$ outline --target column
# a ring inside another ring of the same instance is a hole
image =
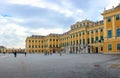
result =
[[[107,40],[107,29],[106,26],[107,28],[106,24],[107,18],[104,18],[104,40]]]
[[[93,37],[94,35],[93,39],[94,37],[94,42],[92,43],[95,43],[96,39],[96,30],[93,30],[93,35],[94,33]]]
[[[76,33],[75,36],[75,43],[74,48],[76,54],[76,46],[77,48],[76,43]]]
[[[91,32],[90,30],[89,37],[89,42],[91,45]]]
[[[115,20],[115,16],[113,16],[112,19],[112,28],[113,26],[112,32],[112,36],[114,40],[116,37],[116,33]]]
[[[72,36],[72,46],[71,44],[72,48],[72,54],[74,52],[73,49],[73,34]]]
[[[85,45],[86,49],[85,53],[88,53],[88,49],[87,42],[87,31],[85,31]]]
[[[100,39],[100,30],[102,29],[98,29],[98,43]]]
[[[81,45],[83,48],[83,32],[81,32]]]

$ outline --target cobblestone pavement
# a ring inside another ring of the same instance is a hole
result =
[[[93,54],[64,54],[61,56],[58,55],[60,54],[55,54],[46,56],[42,54],[27,54],[27,56],[26,56],[23,54],[18,54],[16,58],[11,54],[7,54],[5,55],[1,55],[0,58],[0,78],[120,78],[120,56],[118,55],[111,55]]]

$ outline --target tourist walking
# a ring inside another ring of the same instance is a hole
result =
[[[17,55],[17,54],[16,50],[14,53],[13,52],[15,59]]]
[[[60,51],[60,56],[62,56],[62,51]]]
[[[27,53],[25,51],[25,57]]]

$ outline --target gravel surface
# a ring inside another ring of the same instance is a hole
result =
[[[16,58],[15,58],[13,54],[6,54],[4,55],[0,54],[0,78],[120,78],[120,56],[118,55],[111,55],[93,54],[64,54],[61,56],[58,54],[48,55],[46,56],[42,54],[27,54],[27,56],[26,56],[23,54],[18,54]]]

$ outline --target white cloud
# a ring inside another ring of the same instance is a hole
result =
[[[3,45],[9,48],[25,48],[25,40],[27,36],[36,35],[46,35],[50,33],[57,33],[59,34],[64,32],[64,30],[60,28],[55,28],[57,29],[51,28],[47,29],[43,28],[33,29],[28,28],[18,25],[17,26],[16,20],[18,23],[18,19],[17,21],[18,17],[17,19],[16,17],[14,21],[13,19],[15,18],[12,17],[9,18],[9,19],[5,17],[2,17],[1,15],[0,22],[1,20],[0,27],[0,37],[1,37],[0,41],[0,45]],[[20,23],[22,20],[21,18]]]
[[[24,19],[12,17],[6,17],[0,16],[0,37],[1,37],[0,41],[0,45],[4,45],[8,47],[21,48],[19,47],[24,48],[25,46],[25,39],[27,36],[36,35],[46,35],[50,33],[57,33],[59,34],[65,32],[65,29],[59,28],[51,28],[47,29],[43,28],[33,29],[24,27],[20,25],[18,25],[18,23],[25,22]],[[58,12],[66,16],[67,17],[73,17],[76,23],[76,21],[82,21],[80,20],[87,17],[84,17],[88,15],[83,15],[87,12],[83,12],[81,9],[82,8],[77,8],[72,5],[73,4],[67,1],[68,0],[61,1],[62,5],[57,5],[57,3],[50,3],[49,1],[49,3],[43,0],[9,0],[9,3],[14,4],[26,5],[42,8],[53,10]],[[117,6],[120,1],[118,0],[107,0],[109,1],[105,1],[106,7],[107,8],[111,8],[113,6]],[[90,12],[88,12],[89,14],[88,16],[93,14],[94,14],[94,10],[90,15]],[[93,10],[98,9],[94,7],[96,6],[96,5],[92,8]],[[100,4],[100,6],[104,6],[101,4]],[[92,4],[95,4],[95,3],[92,2]],[[100,2],[96,1],[97,2],[99,3],[96,4],[100,3]],[[42,21],[44,21],[43,18]],[[102,0],[101,2],[102,3]]]
[[[47,35],[51,33],[61,34],[65,31],[61,28],[51,28],[47,29],[43,28],[38,28],[40,29],[34,29],[29,32],[33,33],[35,35]]]
[[[80,9],[76,8],[72,5],[73,4],[65,0],[60,2],[63,4],[61,5],[57,5],[57,3],[53,3],[47,2],[43,0],[10,0],[9,3],[15,4],[28,5],[36,7],[50,9],[58,12],[65,15],[67,17],[74,17],[75,19],[79,17],[78,16],[81,14],[81,16],[83,11]]]
[[[113,5],[115,8],[120,2],[120,0],[108,0],[108,6],[107,4],[106,9],[111,9]]]

